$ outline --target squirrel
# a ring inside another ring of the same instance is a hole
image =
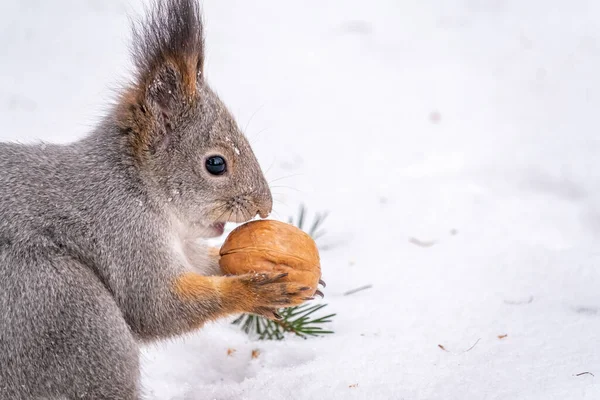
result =
[[[198,329],[208,321],[239,313],[252,313],[276,320],[278,308],[297,305],[308,299],[311,288],[285,280],[285,274],[266,273],[225,276],[219,269],[217,252],[199,239],[223,235],[225,222],[243,222],[270,214],[272,207],[271,191],[250,145],[225,105],[208,85],[204,71],[204,33],[198,0],[157,0],[147,8],[146,17],[134,24],[132,53],[135,69],[131,81],[122,88],[113,105],[95,128],[80,139],[67,144],[30,144],[0,143],[0,399],[141,399],[139,347],[146,343],[170,338]]]

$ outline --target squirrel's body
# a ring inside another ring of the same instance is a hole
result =
[[[68,145],[38,144],[34,145],[0,144],[0,365],[0,399],[140,399],[138,343],[179,335],[202,326],[204,322],[234,313],[248,312],[273,317],[275,308],[302,302],[309,288],[282,282],[278,274],[220,276],[216,256],[199,239],[221,234],[224,221],[240,222],[271,212],[271,193],[250,147],[223,104],[207,85],[202,74],[203,39],[198,7],[194,0],[175,0],[156,4],[147,22],[136,31],[135,59],[138,69],[136,79],[123,92],[112,113],[86,138]]]

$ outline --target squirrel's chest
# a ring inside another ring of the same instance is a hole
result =
[[[212,259],[209,253],[209,247],[205,244],[203,239],[192,229],[181,224],[174,229],[170,234],[168,239],[169,245],[169,249],[172,253],[173,257],[186,269],[195,271],[204,274],[209,274],[212,270]]]

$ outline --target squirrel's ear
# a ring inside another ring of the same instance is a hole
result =
[[[186,88],[184,82],[184,71],[179,71],[177,67],[169,63],[165,63],[156,70],[153,77],[146,78],[147,85],[142,89],[145,95],[143,100],[159,128],[161,128],[157,134],[168,134],[172,129],[173,120],[182,107],[184,107],[192,100],[195,93],[195,82],[193,88]]]
[[[154,3],[145,21],[134,25],[133,32],[134,41],[132,51],[136,69],[136,76],[134,82],[122,95],[117,108],[117,122],[131,137],[135,154],[141,155],[154,150],[168,139],[170,131],[175,127],[178,118],[197,99],[199,82],[203,77],[204,43],[202,23],[198,4],[196,0],[163,0]]]

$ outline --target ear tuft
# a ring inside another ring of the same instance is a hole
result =
[[[196,98],[198,83],[203,75],[204,53],[204,44],[203,27],[200,10],[197,0],[158,0],[153,3],[144,21],[139,21],[133,25],[133,44],[131,50],[136,69],[135,81],[122,95],[118,104],[117,119],[119,126],[136,137],[132,138],[136,154],[152,150],[152,146],[163,139],[163,135],[169,132],[172,128],[177,116]]]
[[[199,6],[197,0],[160,0],[155,2],[148,14],[146,21],[134,24],[133,29],[134,44],[132,51],[139,78],[145,78],[149,74],[168,63],[172,63],[181,73],[186,92],[191,95],[195,92],[197,77],[202,74],[204,59],[204,45],[203,26]]]

